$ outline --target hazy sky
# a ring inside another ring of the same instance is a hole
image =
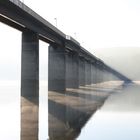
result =
[[[28,5],[53,24],[55,25],[55,22],[54,18],[58,18],[57,19],[58,28],[65,32],[67,34],[71,35],[75,37],[75,32],[77,37],[81,44],[83,42],[87,48],[91,49],[91,47],[105,47],[112,46],[110,47],[119,46],[140,46],[140,39],[139,41],[140,35],[140,1],[138,0],[116,0],[118,1],[112,0],[69,0],[53,0],[49,1],[45,0],[35,0],[37,1],[31,0],[24,0],[24,3]]]
[[[50,0],[21,0],[32,9],[54,25],[56,25],[56,21],[55,18],[57,18],[57,27],[61,30],[66,34],[70,35],[77,39],[81,44],[81,45],[94,54],[99,57],[112,66],[116,68],[122,72],[126,75],[133,79],[138,78],[139,74],[139,66],[132,62],[137,62],[140,56],[139,54],[140,50],[140,1],[138,0],[96,0],[54,0],[48,1]],[[14,34],[9,38],[7,43],[13,42],[13,38],[19,42],[18,37],[19,39],[19,33],[12,30],[12,31],[8,29],[10,34]],[[0,23],[0,32],[1,30],[0,38],[5,38],[2,36],[7,36],[7,28],[6,31]],[[135,56],[135,52],[137,52],[137,60],[134,60]],[[132,64],[134,69],[136,68],[134,72],[132,72]],[[127,63],[131,60],[131,64]],[[135,72],[135,75],[131,74]],[[117,46],[117,51],[115,50]],[[127,68],[127,71],[124,70]],[[126,47],[123,49],[121,48]]]

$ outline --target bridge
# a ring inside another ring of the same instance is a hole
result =
[[[20,1],[18,0],[0,0],[0,21],[22,32],[22,50],[21,73],[21,140],[38,140],[38,123],[39,101],[39,39],[49,44],[49,61],[48,70],[49,74],[48,83],[48,90],[57,92],[65,94],[67,88],[77,89],[81,86],[83,86],[101,83],[109,81],[118,81],[131,82],[131,80],[106,64],[101,60],[89,52],[83,47],[81,46],[79,42],[70,36],[62,32],[40,16]]]

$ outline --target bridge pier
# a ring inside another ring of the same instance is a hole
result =
[[[99,83],[103,82],[103,69],[101,64],[98,64],[97,76],[98,82]]]
[[[66,87],[65,85],[66,79],[65,75],[66,71],[65,64],[66,63],[65,60],[65,47],[63,46],[59,46],[52,44],[49,47],[49,56],[48,61],[49,59],[49,64],[48,69],[49,67],[48,73],[49,71],[48,77],[49,75],[48,80],[48,90],[53,91],[57,91],[64,92]]]
[[[66,51],[66,87],[69,88],[79,88],[79,57],[77,52],[72,51],[68,51],[67,53]]]
[[[85,63],[85,85],[90,85],[91,83],[91,62],[86,60]]]
[[[104,69],[102,63],[100,66],[100,83],[104,82]]]
[[[96,67],[94,62],[92,63],[91,64],[91,82],[92,84],[96,84]]]
[[[102,73],[101,66],[99,62],[96,62],[96,68],[97,68],[96,72],[97,78],[96,79],[96,83],[101,83],[102,81]]]
[[[36,33],[27,30],[22,33],[22,53],[21,72],[21,140],[38,140],[38,126],[39,98],[39,41],[38,36]]]
[[[85,61],[84,57],[79,56],[79,86],[85,86]]]

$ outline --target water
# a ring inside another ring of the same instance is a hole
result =
[[[19,91],[20,93],[18,86],[15,85],[18,83],[13,81],[11,85],[11,82],[3,81],[4,82],[0,82],[0,113],[0,138],[4,140],[19,140],[20,134],[20,100]]]
[[[140,85],[130,85],[123,88],[121,87],[117,88],[117,90],[112,88],[114,92],[109,93],[110,88],[100,86],[98,87],[82,87],[78,90],[74,89],[68,89],[66,95],[59,93],[53,92],[49,93],[49,100],[47,103],[47,82],[41,82],[40,87],[40,94],[39,131],[39,140],[46,140],[48,136],[48,130],[49,132],[50,140],[84,140],[86,139],[91,140],[95,139],[96,140],[122,140],[120,139],[134,140],[132,139],[139,140],[140,138],[140,132],[139,134],[140,126],[140,92]],[[20,140],[20,85],[16,81],[12,81],[12,83],[7,81],[3,81],[0,85],[1,96],[0,97],[0,109],[1,113],[0,118],[0,135],[1,139],[8,140]],[[49,125],[48,122],[48,116],[47,107],[49,103]],[[103,102],[104,98],[107,101]],[[89,99],[89,94],[91,95]]]
[[[18,81],[1,81],[0,84],[0,92],[1,90],[0,101],[0,138],[4,140],[20,140],[20,130],[21,132],[20,125],[21,127],[20,118],[20,85]],[[47,81],[41,81],[40,84],[40,93],[39,116],[39,140],[46,140],[48,137],[48,90],[47,85],[48,85]]]
[[[49,135],[50,139],[48,140],[75,140],[81,132],[81,130],[96,111],[97,110],[103,105],[105,100],[112,94],[117,92],[118,94],[122,88],[121,83],[123,82],[105,82],[105,83],[89,86],[81,87],[78,89],[67,89],[66,93],[65,94],[54,92],[50,92],[49,90],[49,97],[48,95],[49,101],[48,100],[49,112]]]
[[[112,95],[108,98],[103,107],[94,114],[82,130],[81,133],[77,139],[78,140],[86,140],[84,139],[91,140],[139,140],[140,138],[140,132],[139,134],[140,126],[140,86],[138,85],[130,85],[118,93]]]

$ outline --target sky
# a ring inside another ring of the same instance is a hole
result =
[[[116,47],[120,46],[121,47],[125,46],[129,47],[133,46],[140,46],[140,25],[139,27],[140,21],[140,2],[137,0],[116,0],[118,1],[112,0],[76,0],[58,0],[60,1],[54,0],[49,1],[45,0],[35,0],[37,1],[31,0],[24,0],[24,3],[28,5],[38,13],[53,24],[55,25],[55,19],[53,18],[57,18],[57,25],[60,30],[67,34],[77,38],[78,41],[84,45],[89,49],[96,47]]]
[[[140,53],[140,0],[116,0],[118,1],[112,0],[77,0],[50,0],[52,1],[46,0],[21,0],[32,9],[63,32],[68,35],[73,37],[79,41],[82,46],[91,52],[96,56],[100,58],[105,62],[125,75],[134,80],[140,80],[139,71],[139,67],[136,62],[138,61]],[[3,38],[2,40],[6,39],[7,32],[13,36],[9,38],[7,43],[13,42],[14,44],[13,37],[19,43],[19,32],[8,28],[0,24],[0,30],[1,32],[0,37]],[[137,58],[137,60],[134,59]]]

